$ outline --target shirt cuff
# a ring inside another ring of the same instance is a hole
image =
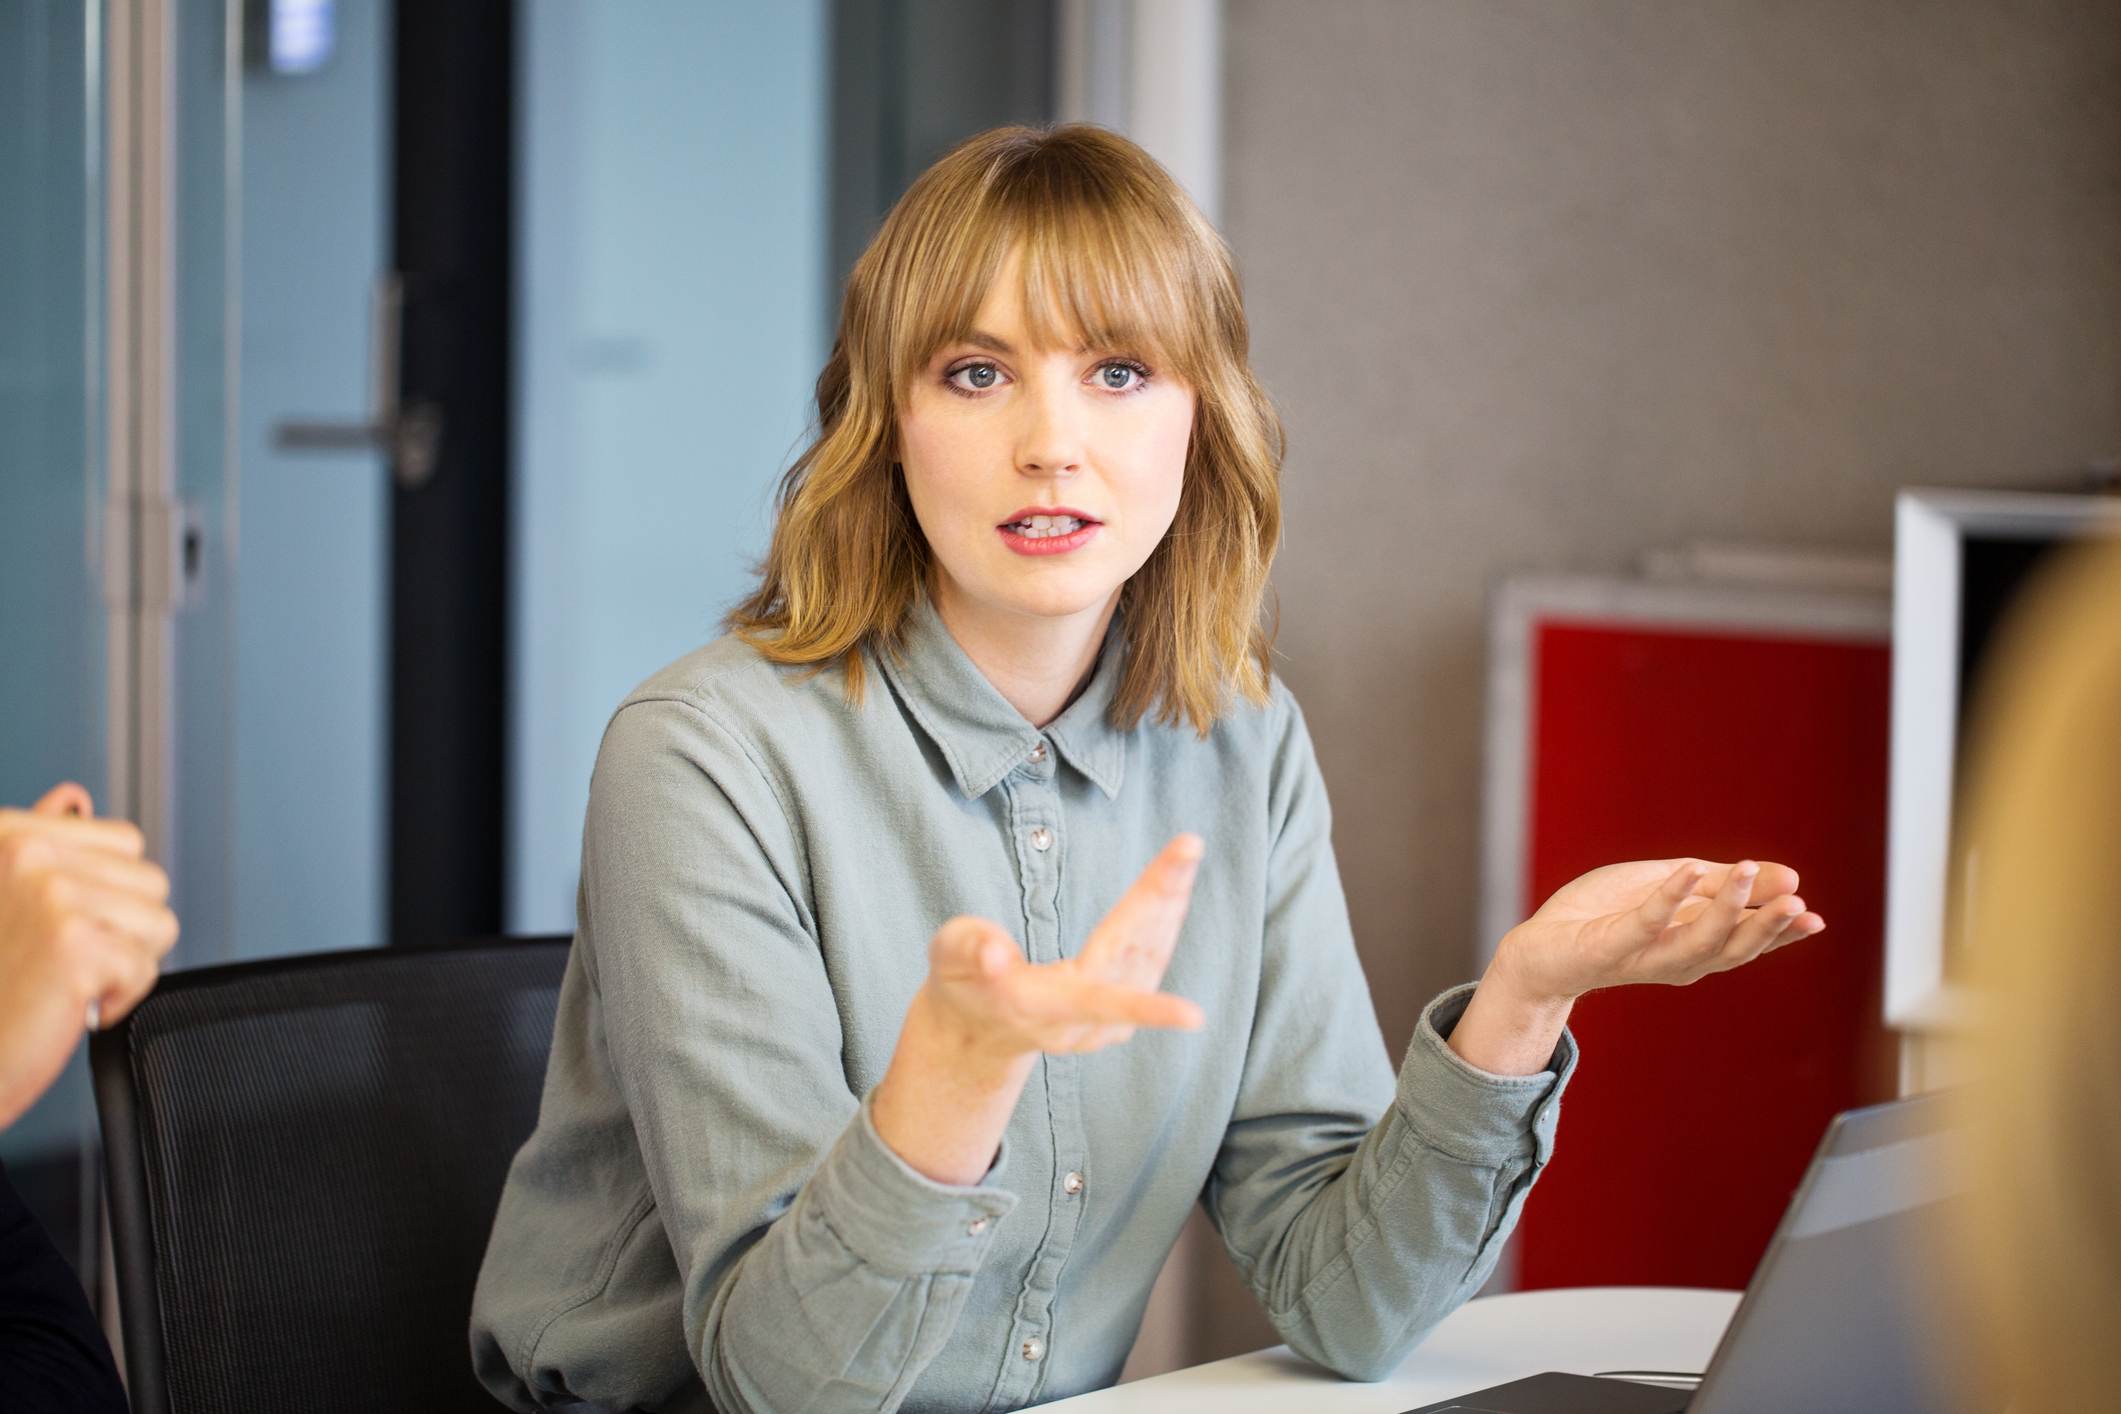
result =
[[[1525,1076],[1501,1076],[1471,1065],[1446,1042],[1477,986],[1469,982],[1441,994],[1424,1009],[1400,1073],[1397,1103],[1405,1119],[1434,1149],[1468,1162],[1495,1165],[1528,1158],[1542,1167],[1551,1155],[1561,1095],[1578,1062],[1578,1049],[1572,1034],[1565,1028],[1545,1071]]]
[[[874,1126],[870,1097],[864,1096],[858,1112],[814,1177],[812,1191],[820,1213],[854,1255],[872,1267],[897,1275],[977,1271],[1002,1219],[1018,1203],[1017,1195],[994,1185],[1008,1160],[1006,1137],[982,1182],[971,1186],[939,1183],[914,1170],[883,1141]]]

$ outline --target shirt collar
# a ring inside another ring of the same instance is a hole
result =
[[[978,798],[1026,760],[1042,735],[981,673],[950,633],[928,596],[922,593],[909,613],[896,656],[888,648],[871,654],[913,716],[942,753],[965,797]],[[1066,760],[1111,798],[1116,797],[1124,774],[1126,735],[1110,725],[1109,712],[1124,666],[1125,652],[1119,612],[1113,614],[1087,686],[1044,731]]]

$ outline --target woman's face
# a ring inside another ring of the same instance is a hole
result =
[[[939,597],[975,613],[1054,618],[1102,612],[1125,581],[1145,562],[1171,524],[1178,506],[1195,405],[1194,390],[1125,349],[1033,348],[1023,317],[1017,254],[1012,253],[981,304],[968,337],[940,348],[917,376],[900,421],[900,454],[911,504],[933,553]]]

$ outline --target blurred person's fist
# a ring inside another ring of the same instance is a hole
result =
[[[17,1119],[60,1074],[91,1015],[106,1025],[125,1015],[154,985],[161,959],[177,940],[178,922],[167,905],[169,881],[163,869],[144,859],[142,833],[130,822],[94,819],[89,793],[70,782],[52,789],[29,810],[0,808],[0,1128]]]

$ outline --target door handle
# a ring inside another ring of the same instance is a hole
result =
[[[279,451],[381,451],[390,459],[399,487],[418,490],[433,478],[438,462],[443,432],[442,408],[431,401],[402,402],[401,365],[403,310],[403,277],[393,270],[378,277],[372,290],[370,328],[370,419],[364,422],[300,419],[277,422],[272,428],[272,445]]]

